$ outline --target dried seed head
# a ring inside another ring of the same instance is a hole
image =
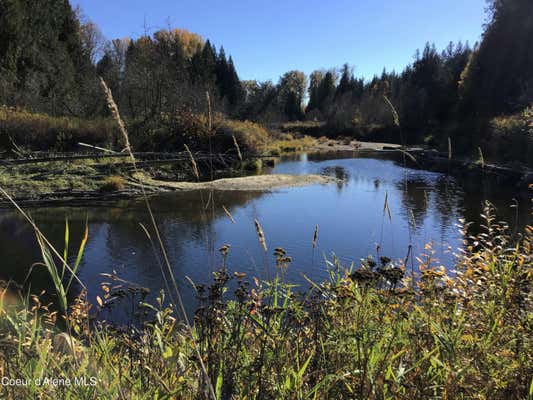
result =
[[[225,244],[219,248],[219,252],[224,256],[226,256],[229,252],[231,246],[229,244]]]
[[[114,120],[116,121],[125,143],[125,149],[130,155],[133,159],[133,154],[129,140],[129,137],[126,130],[125,125],[120,115],[118,107],[114,100],[112,93],[103,78],[100,77],[100,84],[105,95],[107,104],[110,111]]]
[[[318,225],[316,225],[315,228],[313,237],[312,246],[314,250],[316,247],[318,236]]]
[[[227,208],[223,205],[222,207],[227,216],[228,216],[233,224],[237,223],[236,222],[232,215]]]
[[[279,247],[274,249],[274,255],[280,257],[278,256],[282,256],[286,255],[286,251],[282,248]]]
[[[190,158],[192,169],[195,176],[198,181],[199,179],[199,173],[198,169],[197,164],[192,153],[189,148],[185,143],[184,146]]]
[[[240,149],[240,148],[237,141],[235,137],[235,135],[232,135],[233,140],[235,148],[236,148],[237,154],[240,161],[242,162],[243,159],[242,156]]]
[[[267,247],[265,238],[264,233],[260,224],[258,220],[256,218],[254,221],[258,237],[260,243],[265,253],[266,251],[267,253]]]

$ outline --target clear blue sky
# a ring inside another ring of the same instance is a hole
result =
[[[316,69],[340,66],[346,62],[355,67],[355,75],[370,78],[385,67],[399,71],[412,61],[415,50],[423,47],[426,41],[434,42],[439,50],[445,47],[449,41],[468,41],[472,44],[480,38],[485,17],[485,0],[256,0],[71,0],[72,5],[79,5],[86,16],[99,25],[106,38],[136,37],[144,32],[145,23],[151,32],[168,26],[188,29],[210,39],[218,47],[223,44],[227,54],[232,55],[241,79],[276,80],[286,71],[296,69],[309,73]]]

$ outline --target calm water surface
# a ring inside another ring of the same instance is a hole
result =
[[[302,155],[284,160],[267,173],[300,174],[327,174],[342,179],[338,184],[309,186],[264,192],[196,192],[163,194],[150,199],[173,269],[188,309],[195,309],[195,299],[186,277],[197,283],[206,283],[222,261],[217,249],[226,243],[232,246],[227,261],[230,271],[246,272],[250,276],[267,278],[275,271],[274,247],[283,247],[293,260],[287,272],[287,279],[307,287],[302,273],[311,279],[320,281],[327,277],[325,258],[330,258],[334,252],[345,266],[369,255],[376,255],[376,246],[380,244],[381,254],[396,259],[404,258],[410,243],[416,255],[423,252],[425,243],[432,243],[437,261],[449,266],[453,261],[453,253],[463,242],[456,225],[461,218],[479,223],[483,200],[488,199],[496,205],[499,216],[520,226],[530,223],[530,203],[527,198],[518,199],[519,208],[511,208],[515,191],[489,179],[471,178],[459,180],[439,173],[405,168],[391,156],[379,155],[336,154],[332,155]],[[139,224],[150,225],[143,200],[128,200],[83,207],[54,207],[30,210],[33,217],[46,235],[62,250],[65,219],[69,220],[72,240],[71,255],[75,252],[82,235],[85,219],[89,220],[89,239],[79,274],[89,291],[89,298],[94,301],[96,295],[101,295],[100,283],[108,279],[99,274],[116,272],[121,278],[150,289],[152,298],[165,284],[154,248]],[[13,211],[0,209],[0,278],[24,282],[31,265],[41,260],[31,228]],[[42,268],[36,266],[26,283],[35,291],[49,288],[49,282]],[[260,221],[266,236],[269,252],[264,256],[255,231],[254,218]],[[121,302],[110,318],[118,322],[127,320],[130,305]],[[314,227],[319,224],[318,246],[313,252],[312,243]],[[391,212],[391,219],[382,213],[386,195]],[[221,206],[228,208],[236,222],[232,223]]]

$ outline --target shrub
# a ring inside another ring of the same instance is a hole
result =
[[[206,148],[208,139],[213,135],[209,130],[206,116],[201,114],[195,113],[190,109],[184,107],[172,113],[162,113],[155,117],[149,119],[137,120],[130,123],[128,127],[130,138],[135,149],[142,151],[183,151],[185,143],[191,148]]]
[[[120,176],[112,176],[107,178],[106,178],[104,182],[100,188],[100,192],[105,193],[109,193],[113,192],[122,191],[125,187],[124,183],[124,179]]]
[[[495,117],[491,120],[487,134],[482,137],[481,146],[489,159],[500,161],[521,161],[533,165],[533,135],[531,109],[524,110],[524,112],[512,115]]]
[[[217,143],[227,143],[231,140],[231,146],[233,147],[232,135],[236,138],[236,139],[242,152],[255,154],[259,153],[269,140],[269,132],[261,125],[253,122],[247,121],[232,120],[226,119],[221,119],[216,122],[216,133],[218,137]]]
[[[274,147],[269,150],[266,155],[267,155],[275,157],[279,157],[281,154],[281,149],[278,147]]]
[[[71,117],[56,117],[48,115],[10,107],[0,106],[0,150],[9,151],[13,149],[14,145],[32,150],[48,150],[52,149],[62,151],[73,150],[78,147],[77,143],[82,142],[98,146],[107,147],[114,145],[117,137],[117,130],[115,124],[112,120],[103,118],[88,120]]]
[[[261,159],[250,159],[252,160],[243,161],[241,164],[241,168],[247,171],[256,172],[261,172],[263,164]]]

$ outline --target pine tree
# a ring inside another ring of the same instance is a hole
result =
[[[238,105],[243,99],[244,95],[242,86],[235,68],[233,60],[230,55],[227,66],[227,92],[229,103],[234,107]]]
[[[223,47],[221,47],[216,61],[216,79],[219,92],[220,96],[223,98],[228,96],[230,83],[229,74],[228,61],[226,58],[225,52]]]
[[[335,98],[339,98],[344,94],[351,91],[353,89],[352,84],[354,78],[352,73],[348,64],[343,64],[342,70],[341,77],[336,91]]]
[[[13,92],[0,94],[4,98],[0,100],[9,104],[17,104],[56,114],[66,113],[80,115],[86,114],[89,98],[85,92],[92,85],[96,83],[95,71],[89,56],[83,47],[80,32],[80,23],[74,11],[67,0],[2,0],[0,4],[0,71],[6,86],[12,88]]]

